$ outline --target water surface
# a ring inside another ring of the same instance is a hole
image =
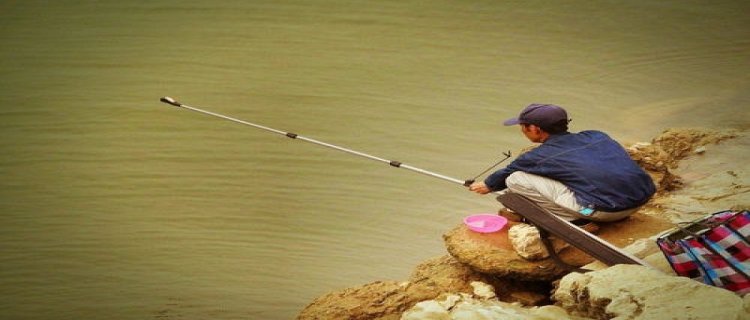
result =
[[[622,142],[645,141],[672,125],[747,128],[750,81],[750,5],[740,1],[563,1],[328,1],[54,1],[0,1],[0,269],[0,317],[10,319],[289,319],[314,298],[329,291],[379,280],[405,280],[414,266],[425,259],[445,254],[440,236],[468,214],[496,211],[495,200],[470,194],[457,185],[158,103],[165,94],[194,106],[380,156],[461,179],[472,177],[497,160],[503,151],[520,149],[528,144],[516,130],[498,125],[532,101],[564,105],[573,117],[572,130],[603,129]]]

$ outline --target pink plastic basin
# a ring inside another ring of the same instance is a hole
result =
[[[483,233],[489,233],[498,231],[502,229],[507,223],[507,218],[500,216],[496,214],[476,214],[466,217],[464,220],[464,222],[469,229],[476,232]]]

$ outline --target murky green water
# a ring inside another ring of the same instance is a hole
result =
[[[449,183],[159,103],[160,96],[172,96],[186,104],[377,155],[461,179],[469,178],[491,164],[506,150],[516,150],[528,144],[516,130],[497,125],[531,102],[558,103],[570,109],[573,130],[604,129],[623,142],[645,141],[669,126],[748,127],[750,93],[750,4],[742,1],[257,1],[0,1],[0,297],[0,319],[289,319],[320,293],[377,280],[406,279],[413,266],[425,259],[444,254],[441,235],[468,214],[497,210],[492,198],[473,195]]]

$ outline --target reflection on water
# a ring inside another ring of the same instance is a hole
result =
[[[515,129],[498,125],[530,102],[555,102],[570,109],[573,130],[604,129],[625,143],[644,140],[670,126],[748,126],[748,4],[734,1],[699,3],[638,1],[625,3],[433,2],[255,1],[251,3],[189,1],[60,3],[0,2],[0,167],[1,227],[0,312],[4,318],[210,318],[289,319],[315,297],[328,291],[382,279],[404,279],[421,260],[444,254],[441,235],[471,213],[496,211],[494,200],[470,194],[455,185],[250,128],[166,106],[157,99],[168,94],[190,105],[380,156],[461,179],[471,177],[502,156],[527,144]]]

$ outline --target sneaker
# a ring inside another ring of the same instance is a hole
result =
[[[526,222],[525,218],[520,215],[517,214],[511,210],[507,208],[503,208],[499,210],[498,215],[504,217],[508,219],[508,221],[517,222]]]
[[[590,233],[594,234],[598,232],[600,228],[599,225],[592,221],[583,219],[572,220],[571,223]]]

